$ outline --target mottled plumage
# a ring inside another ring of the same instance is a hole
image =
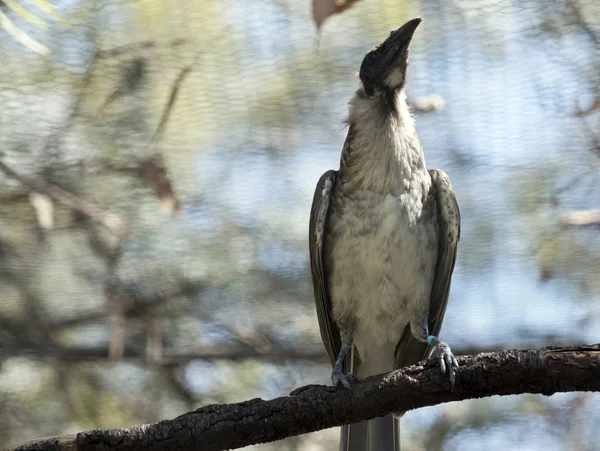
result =
[[[432,335],[438,335],[445,310],[459,236],[460,220],[458,209],[447,174],[439,170],[428,171],[412,118],[406,105],[404,92],[410,39],[420,20],[415,19],[391,34],[384,43],[367,54],[361,67],[361,85],[350,102],[348,122],[349,128],[338,171],[328,171],[321,177],[315,191],[310,220],[310,256],[317,311],[322,338],[334,369],[332,381],[348,386],[353,379],[346,373],[362,378],[418,362],[427,355],[428,342],[433,345],[443,371],[448,367],[452,381],[456,362],[448,346]],[[400,449],[398,420],[390,416],[343,428],[340,450],[383,451]]]

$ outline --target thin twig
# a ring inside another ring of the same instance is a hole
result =
[[[173,82],[168,100],[165,106],[157,127],[150,140],[151,143],[155,143],[160,139],[169,120],[172,110],[177,98],[179,91],[184,80],[191,71],[195,63],[195,62],[188,66],[184,67]]]
[[[15,179],[35,191],[47,195],[56,201],[73,209],[83,214],[100,223],[116,236],[120,238],[124,237],[126,230],[124,223],[119,217],[111,213],[103,211],[101,208],[74,195],[62,189],[52,185],[40,179],[22,175],[18,173],[0,160],[0,170],[7,176]]]

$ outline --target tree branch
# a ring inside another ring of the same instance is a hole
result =
[[[188,41],[182,38],[178,38],[167,42],[147,41],[142,41],[98,51],[98,58],[110,58],[119,56],[130,53],[139,53],[144,50],[157,48],[161,45],[174,48],[178,47],[187,43]]]
[[[545,348],[538,350],[508,351],[459,357],[460,370],[457,376],[455,389],[451,392],[448,378],[440,373],[437,364],[417,365],[383,375],[371,377],[355,384],[351,389],[312,385],[296,389],[291,395],[267,401],[256,399],[241,403],[225,405],[209,405],[171,420],[117,430],[93,430],[72,435],[36,440],[19,446],[6,448],[6,451],[61,450],[79,451],[122,450],[165,450],[223,450],[282,439],[291,436],[364,420],[396,411],[405,411],[447,402],[501,395],[532,393],[550,395],[558,392],[581,391],[600,391],[600,344],[562,348]]]
[[[91,202],[87,202],[80,198],[58,187],[52,185],[40,179],[23,175],[20,174],[0,160],[0,171],[7,176],[15,179],[32,190],[46,195],[60,203],[81,213],[100,223],[116,236],[122,238],[126,232],[125,226],[120,218],[112,213],[106,212]]]
[[[569,226],[596,226],[600,225],[600,209],[589,209],[585,210],[578,210],[565,212],[560,215],[559,219],[561,224]]]

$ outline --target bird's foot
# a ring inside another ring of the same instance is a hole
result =
[[[340,369],[335,368],[333,372],[331,378],[333,385],[337,387],[340,384],[344,386],[345,388],[350,389],[351,384],[357,381],[356,377],[351,373],[346,374]]]
[[[458,368],[458,363],[451,350],[450,346],[436,337],[431,335],[427,339],[427,343],[433,347],[433,353],[431,359],[435,359],[439,360],[440,368],[443,375],[448,371],[452,388],[454,388],[455,378],[455,372]]]

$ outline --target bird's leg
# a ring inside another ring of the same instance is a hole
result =
[[[452,387],[454,387],[455,379],[455,372],[458,368],[458,362],[453,354],[449,345],[433,335],[429,335],[426,340],[429,345],[433,347],[432,357],[439,359],[440,367],[443,374],[448,370],[450,380]]]
[[[448,371],[451,384],[454,388],[455,376],[455,370],[458,369],[458,362],[453,354],[449,345],[442,341],[437,337],[433,335],[429,335],[428,328],[427,315],[417,315],[411,319],[411,332],[414,337],[420,341],[428,344],[433,347],[432,359],[438,359],[439,361],[441,371],[444,375]]]
[[[331,379],[334,386],[341,384],[346,388],[350,388],[350,384],[357,378],[350,372],[346,373],[343,372],[343,363],[346,356],[353,344],[353,330],[350,328],[343,331],[341,335],[342,343],[332,374]]]

